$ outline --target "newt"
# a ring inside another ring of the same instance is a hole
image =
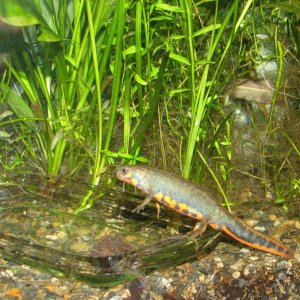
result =
[[[126,182],[138,188],[147,195],[143,202],[133,210],[137,212],[144,208],[152,199],[182,214],[190,217],[198,221],[195,227],[195,231],[204,232],[207,225],[217,230],[221,230],[234,239],[248,246],[289,259],[294,258],[294,253],[292,249],[256,230],[240,219],[230,213],[214,200],[209,194],[202,190],[195,184],[190,181],[158,169],[140,165],[134,166],[121,166],[117,168],[116,175],[119,180]]]

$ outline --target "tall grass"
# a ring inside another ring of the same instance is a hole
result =
[[[160,129],[161,153],[164,164],[175,162],[180,168],[184,177],[198,176],[208,166],[206,153],[211,153],[213,149],[230,159],[230,141],[229,116],[223,113],[219,96],[228,82],[229,72],[224,68],[233,52],[233,45],[237,51],[239,45],[237,38],[241,37],[244,29],[250,26],[249,17],[257,6],[253,0],[224,2],[215,0],[193,2],[186,0],[166,2],[151,0],[126,1],[122,0],[62,0],[58,1],[42,0],[37,4],[16,0],[13,4],[1,1],[0,12],[3,20],[9,23],[17,19],[19,25],[32,25],[24,28],[25,47],[21,53],[16,51],[12,55],[10,67],[13,82],[18,82],[25,93],[15,92],[7,82],[2,82],[0,89],[5,100],[17,116],[11,122],[18,123],[24,133],[22,140],[30,153],[41,153],[39,163],[49,176],[59,175],[79,177],[83,174],[94,184],[98,184],[107,164],[115,164],[117,159],[128,162],[146,161],[157,149],[157,125]],[[89,205],[90,192],[82,202],[81,209]],[[222,163],[219,171],[225,179],[226,169]],[[104,87],[112,76],[112,86],[103,91]],[[160,113],[158,125],[156,114]],[[222,116],[214,121],[215,115]],[[103,96],[108,92],[108,100]]]
[[[37,121],[33,133],[37,137],[36,141],[42,150],[43,160],[46,164],[45,169],[48,176],[57,176],[63,164],[67,175],[75,174],[80,172],[87,167],[87,171],[92,175],[92,183],[97,184],[99,180],[101,166],[104,166],[104,159],[101,151],[109,146],[112,133],[106,135],[105,146],[103,148],[103,119],[101,89],[101,83],[109,73],[108,65],[110,61],[109,54],[116,32],[116,25],[124,16],[123,2],[118,0],[118,7],[115,1],[96,1],[92,2],[88,1],[59,1],[59,10],[49,1],[43,1],[41,7],[36,7],[36,16],[43,25],[46,12],[51,15],[55,28],[49,27],[38,36],[35,27],[25,27],[24,32],[26,40],[27,49],[20,53],[16,52],[12,54],[11,72],[25,92],[16,101],[27,113],[26,117],[35,117],[44,121]],[[120,81],[120,51],[123,32],[118,29],[116,46],[118,58],[115,62],[115,76],[113,91],[119,90]],[[111,101],[113,105],[109,117],[110,123],[109,127],[111,132],[118,96],[115,91]],[[44,43],[50,39],[48,33],[50,29],[55,30],[57,41],[50,44]],[[10,12],[13,16],[18,5],[26,10],[21,0]]]

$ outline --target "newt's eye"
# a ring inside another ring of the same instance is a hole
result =
[[[121,168],[121,170],[120,170],[122,175],[126,175],[128,171],[127,172],[127,168],[123,167],[125,168]]]

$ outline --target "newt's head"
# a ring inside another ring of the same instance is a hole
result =
[[[137,166],[121,166],[117,168],[116,175],[118,179],[124,182],[126,182],[144,191],[147,190],[147,184],[146,175],[147,175],[144,169],[140,168]]]

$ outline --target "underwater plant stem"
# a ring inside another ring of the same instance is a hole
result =
[[[102,133],[103,135],[102,129],[103,125],[102,110],[101,88],[100,77],[98,67],[97,51],[96,47],[94,26],[93,17],[91,9],[91,5],[90,0],[86,0],[86,8],[88,19],[89,28],[90,36],[91,49],[93,61],[94,75],[95,73],[96,93],[97,104],[98,110],[97,108],[98,116],[97,121],[96,144],[96,150],[94,167],[92,181],[93,184],[97,185],[99,181],[100,175],[100,168],[101,170],[100,163],[101,159],[102,139]]]
[[[161,95],[161,91],[163,86],[165,72],[169,57],[169,53],[166,52],[163,57],[160,67],[153,97],[151,99],[150,107],[145,119],[145,120],[140,126],[140,130],[131,150],[132,153],[136,154],[136,152],[141,146],[144,140],[146,132],[150,126],[153,121],[153,119],[154,115],[157,110],[158,101]]]

